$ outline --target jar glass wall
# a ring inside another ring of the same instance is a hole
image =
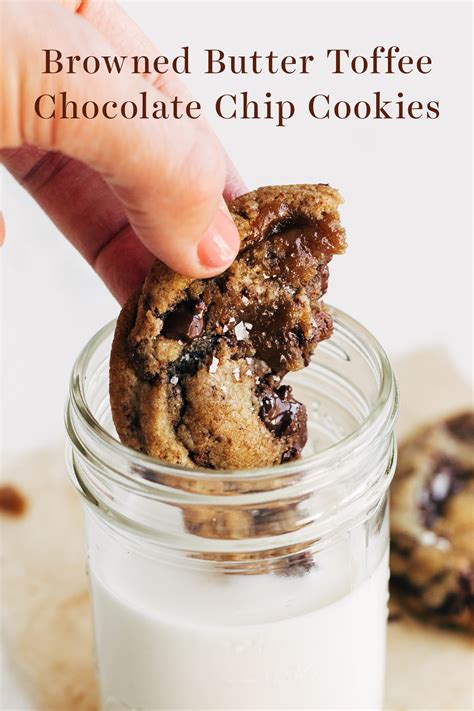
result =
[[[66,416],[70,441],[69,456],[72,478],[86,505],[88,560],[93,605],[99,678],[103,709],[331,709],[379,709],[382,703],[387,609],[388,557],[387,491],[395,465],[393,426],[397,405],[397,387],[386,356],[371,334],[347,316],[333,309],[334,337],[319,346],[309,367],[287,378],[297,398],[307,405],[309,440],[302,459],[276,467],[242,472],[190,470],[168,465],[123,447],[116,439],[108,401],[108,360],[114,323],[94,336],[75,364]]]

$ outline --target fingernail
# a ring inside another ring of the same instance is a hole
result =
[[[198,245],[198,257],[201,263],[206,267],[214,268],[226,266],[232,262],[238,252],[240,244],[240,238],[236,227],[231,217],[224,210],[219,209],[211,225],[201,239]]]

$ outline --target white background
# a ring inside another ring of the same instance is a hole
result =
[[[192,74],[187,80],[196,95],[209,109],[208,116],[250,188],[272,183],[327,182],[339,188],[346,200],[341,214],[350,241],[347,255],[334,261],[328,300],[363,322],[377,336],[393,359],[426,348],[445,349],[464,376],[469,376],[472,359],[471,345],[470,102],[470,4],[444,3],[269,3],[171,4],[123,3],[164,53],[175,54],[182,45],[190,45]],[[2,200],[8,235],[1,256],[3,267],[3,447],[9,451],[31,450],[57,443],[63,436],[62,414],[72,362],[88,338],[104,323],[117,315],[118,306],[103,286],[25,192],[5,173],[2,178]],[[441,116],[436,120],[372,121],[315,121],[304,110],[308,98],[316,92],[329,93],[337,98],[364,99],[377,89],[393,99],[401,89],[409,100],[440,100]],[[434,63],[428,76],[332,76],[323,58],[328,47],[344,47],[368,55],[376,45],[393,45],[414,56],[429,54]],[[272,49],[278,54],[312,54],[321,59],[311,76],[202,76],[204,48],[221,47],[226,53],[247,54],[256,49],[263,54]],[[247,90],[259,98],[269,89],[275,98],[288,98],[299,106],[299,114],[282,129],[267,121],[226,121],[217,119],[211,107],[219,93]]]
[[[452,3],[290,3],[191,4],[123,3],[164,53],[176,54],[182,45],[190,45],[192,74],[186,79],[208,111],[208,115],[250,188],[269,183],[327,182],[339,188],[345,199],[342,215],[350,243],[346,256],[334,260],[328,300],[363,322],[380,340],[392,358],[426,346],[447,348],[459,368],[468,375],[471,361],[470,323],[471,283],[470,184],[469,5]],[[80,348],[102,324],[117,314],[116,302],[28,195],[4,174],[2,199],[8,235],[3,253],[4,448],[16,450],[46,445],[62,437],[62,413],[70,368]],[[312,120],[304,109],[309,96],[322,91],[339,98],[364,99],[377,89],[393,99],[401,89],[408,99],[439,100],[442,114],[438,120]],[[203,49],[215,47],[237,54],[273,50],[279,54],[312,54],[321,59],[309,76],[203,76]],[[324,59],[327,47],[345,47],[367,55],[377,45],[399,45],[404,53],[416,56],[429,54],[434,62],[431,74],[406,76],[332,75]],[[260,99],[268,89],[275,98],[288,98],[298,105],[299,114],[281,129],[269,121],[227,121],[217,118],[212,105],[219,93],[245,91]]]

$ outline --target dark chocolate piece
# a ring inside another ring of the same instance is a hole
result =
[[[291,446],[282,455],[282,462],[288,461],[300,455],[301,451],[306,443],[307,437],[307,415],[305,407],[293,397],[291,386],[282,385],[273,390],[269,385],[263,388],[260,398],[262,403],[259,414],[266,427],[278,437],[285,436]]]
[[[177,305],[175,309],[170,314],[165,317],[162,333],[164,337],[178,340],[191,341],[198,337],[202,334],[204,327],[204,314],[206,310],[206,304],[202,301],[194,302],[189,300]]]
[[[298,415],[303,406],[291,396],[292,391],[290,386],[282,385],[278,389],[274,390],[267,388],[262,396],[262,405],[260,411],[260,416],[267,428],[273,432],[278,436],[282,436],[292,424]]]
[[[460,441],[473,444],[474,442],[474,412],[465,412],[446,421],[446,426],[450,433]]]
[[[449,594],[440,606],[436,608],[436,612],[442,615],[460,615],[467,611],[472,616],[474,616],[474,569],[461,573],[458,578],[458,583],[457,590]]]
[[[442,515],[445,504],[453,495],[459,493],[464,487],[470,475],[468,470],[460,466],[459,462],[447,457],[442,457],[434,468],[431,476],[419,495],[419,505],[424,525],[431,528],[438,517]]]

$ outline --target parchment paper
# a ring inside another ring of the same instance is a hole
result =
[[[15,483],[26,495],[29,504],[26,514],[18,519],[2,517],[3,558],[2,562],[3,622],[6,647],[12,663],[12,674],[19,675],[31,705],[9,706],[9,699],[4,698],[4,711],[32,708],[53,711],[94,711],[98,708],[97,691],[92,654],[92,632],[86,574],[82,514],[79,498],[67,479],[62,446],[53,451],[28,454],[6,464],[3,480]],[[403,611],[389,625],[385,708],[389,711],[470,711],[474,706],[474,657],[472,643],[465,634],[438,629],[418,621]],[[443,353],[434,348],[413,355],[395,363],[401,394],[400,418],[397,427],[401,437],[421,422],[468,405],[472,399],[470,390]]]

